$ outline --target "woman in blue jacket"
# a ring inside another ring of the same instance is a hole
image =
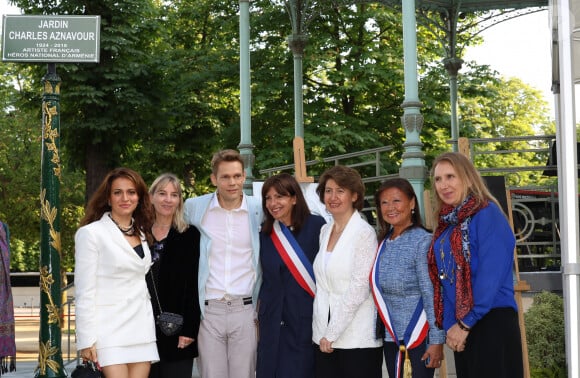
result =
[[[325,222],[323,218],[310,213],[299,184],[293,176],[283,173],[266,179],[262,189],[262,205],[264,210],[265,220],[260,233],[260,258],[263,274],[263,280],[259,296],[258,309],[259,335],[256,378],[292,377],[310,378],[314,376],[314,351],[312,347],[312,309],[315,286],[312,264],[319,249],[319,235],[321,227]]]
[[[433,163],[432,176],[436,197],[434,213],[437,224],[428,256],[430,276],[434,286],[434,307],[437,326],[446,330],[446,343],[454,352],[457,378],[474,377],[516,378],[523,377],[521,340],[516,303],[514,297],[513,273],[515,238],[507,219],[496,200],[490,193],[473,164],[463,154],[450,152],[440,155]]]

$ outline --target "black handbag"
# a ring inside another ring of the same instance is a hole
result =
[[[156,319],[156,323],[159,327],[162,333],[167,336],[172,336],[178,333],[181,329],[183,325],[183,316],[179,314],[168,312],[162,311],[161,305],[159,300],[154,278],[150,271],[149,271],[159,311],[159,314]]]
[[[71,378],[100,378],[104,377],[100,369],[94,362],[90,361],[86,361],[82,363],[84,364],[77,365],[75,369],[71,372]]]
[[[160,329],[165,335],[170,336],[177,334],[181,329],[183,325],[183,317],[182,315],[169,312],[162,312],[157,316],[156,323]]]

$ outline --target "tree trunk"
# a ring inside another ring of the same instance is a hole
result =
[[[110,170],[107,164],[107,157],[110,153],[105,143],[99,143],[97,144],[88,144],[86,151],[86,176],[85,183],[86,187],[85,196],[85,203],[89,200],[93,194],[97,189],[106,175]]]

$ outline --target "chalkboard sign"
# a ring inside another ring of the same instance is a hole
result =
[[[506,191],[505,178],[504,176],[482,176],[483,179],[491,193],[499,202],[505,214],[508,215],[511,211],[508,206]]]

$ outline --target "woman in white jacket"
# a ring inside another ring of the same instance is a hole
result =
[[[144,378],[148,376],[151,362],[159,360],[155,339],[155,328],[151,303],[146,284],[145,276],[151,266],[151,256],[148,244],[152,222],[151,205],[146,185],[139,174],[127,168],[117,168],[109,173],[90,200],[80,227],[75,236],[75,275],[77,347],[83,360],[90,360],[99,364],[107,378]]]
[[[376,335],[376,311],[370,291],[369,276],[376,253],[377,243],[375,230],[360,216],[364,201],[364,185],[360,176],[356,170],[343,166],[334,166],[324,172],[319,181],[317,192],[319,197],[333,217],[333,221],[322,228],[320,238],[320,250],[314,262],[314,271],[317,285],[313,313],[313,339],[316,351],[316,378],[332,377],[357,378],[381,378],[382,363],[382,340]]]

